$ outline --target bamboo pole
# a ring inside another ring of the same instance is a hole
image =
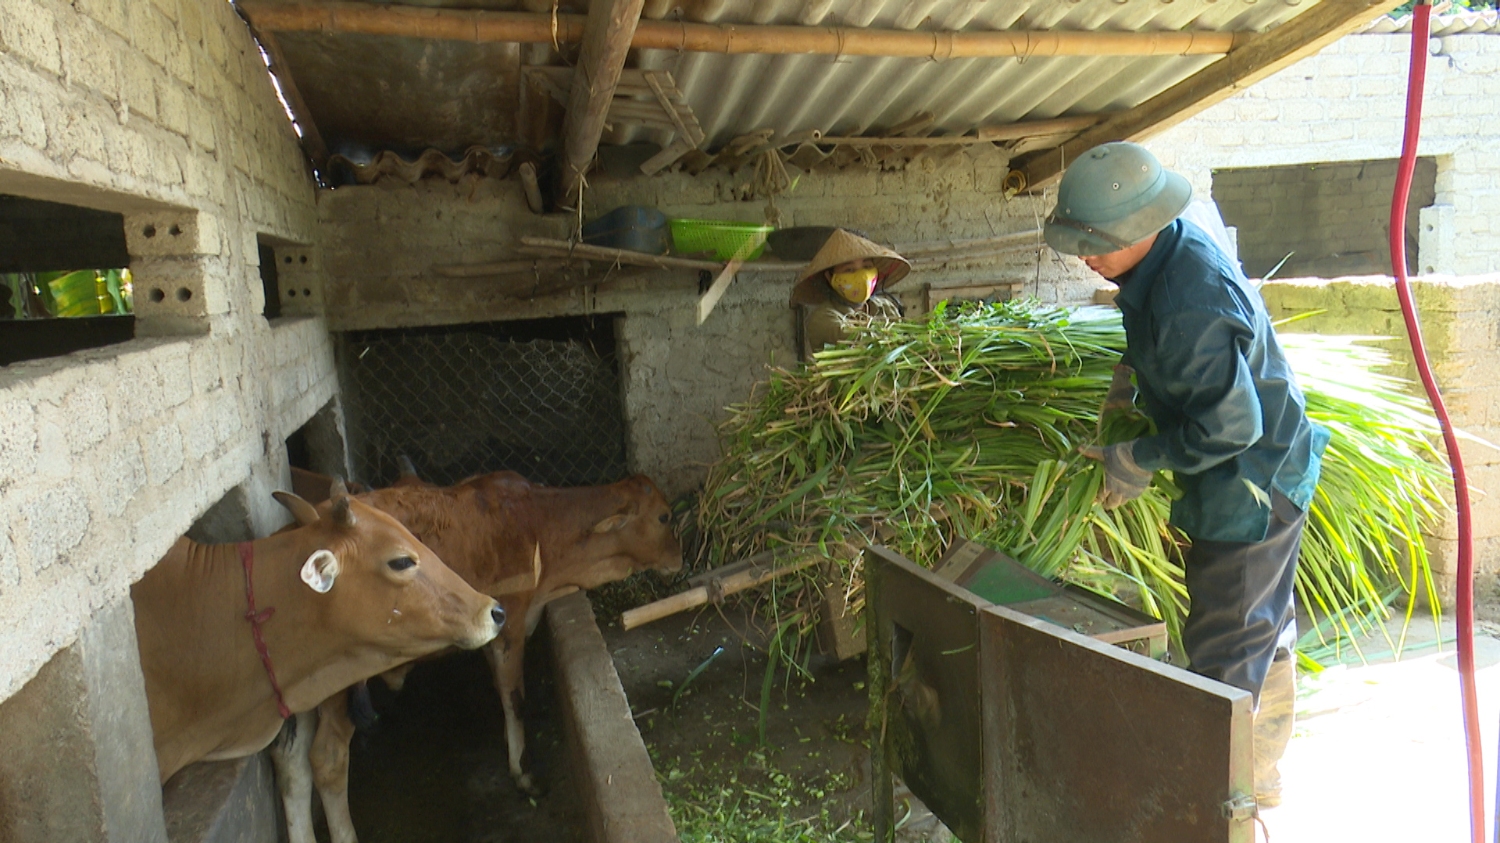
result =
[[[630,48],[736,54],[787,54],[852,55],[946,59],[988,57],[1225,55],[1255,33],[1185,32],[986,31],[970,32],[697,23],[641,20],[629,44]],[[313,5],[272,3],[265,0],[240,0],[238,5],[258,28],[274,31],[350,33],[475,42],[552,43],[555,36],[558,43],[577,42],[583,38],[584,16],[440,9],[344,2]]]

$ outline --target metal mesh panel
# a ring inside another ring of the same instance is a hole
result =
[[[357,479],[379,486],[389,484],[399,476],[398,456],[409,455],[423,479],[446,486],[478,473],[507,469],[548,485],[586,485],[612,482],[626,475],[623,412],[609,320],[577,320],[357,332],[343,335],[339,350],[353,469]]]

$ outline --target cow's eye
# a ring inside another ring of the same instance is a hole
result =
[[[414,559],[408,556],[403,556],[390,560],[387,564],[390,569],[398,572],[406,570],[413,567],[417,564]]]
[[[659,523],[663,524],[667,524],[670,519],[670,515],[665,513],[659,516]]]

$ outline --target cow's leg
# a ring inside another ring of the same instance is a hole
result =
[[[527,794],[536,795],[540,792],[530,774],[523,771],[522,761],[525,745],[524,725],[520,711],[524,698],[524,628],[512,633],[508,628],[485,648],[497,691],[501,698],[505,720],[510,772],[518,788]]]
[[[332,696],[317,708],[318,720],[316,733],[311,742],[311,773],[323,805],[332,843],[358,843],[349,808],[348,797],[348,777],[351,740],[355,730],[348,708],[348,690]]]
[[[317,722],[317,712],[307,711],[296,715],[287,721],[269,748],[276,779],[286,818],[289,843],[315,843],[313,830],[311,797],[312,789],[312,775],[309,760],[309,752]]]

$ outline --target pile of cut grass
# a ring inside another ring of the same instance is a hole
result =
[[[1166,621],[1175,638],[1186,610],[1181,551],[1186,539],[1167,525],[1173,485],[1163,472],[1142,497],[1110,512],[1095,503],[1104,476],[1100,464],[1077,455],[1078,445],[1139,435],[1148,423],[1143,417],[1121,419],[1097,433],[1097,412],[1126,341],[1117,311],[1104,308],[1062,309],[1009,301],[995,306],[937,310],[925,321],[859,322],[846,342],[822,351],[804,368],[776,371],[746,405],[735,406],[720,429],[723,457],[710,471],[697,513],[706,565],[717,565],[772,548],[783,561],[814,554],[838,565],[773,589],[767,604],[780,648],[793,664],[815,621],[821,588],[841,588],[851,611],[861,608],[861,548],[880,543],[930,567],[957,535],[1000,548],[1043,575],[1072,582],[1131,603]],[[1433,444],[1436,425],[1404,382],[1384,374],[1390,359],[1369,339],[1286,334],[1280,338],[1308,401],[1308,415],[1333,432],[1304,542],[1297,584],[1300,600],[1331,635],[1350,636],[1382,617],[1398,595],[1434,597],[1435,589],[1423,533],[1444,511],[1445,461]]]

